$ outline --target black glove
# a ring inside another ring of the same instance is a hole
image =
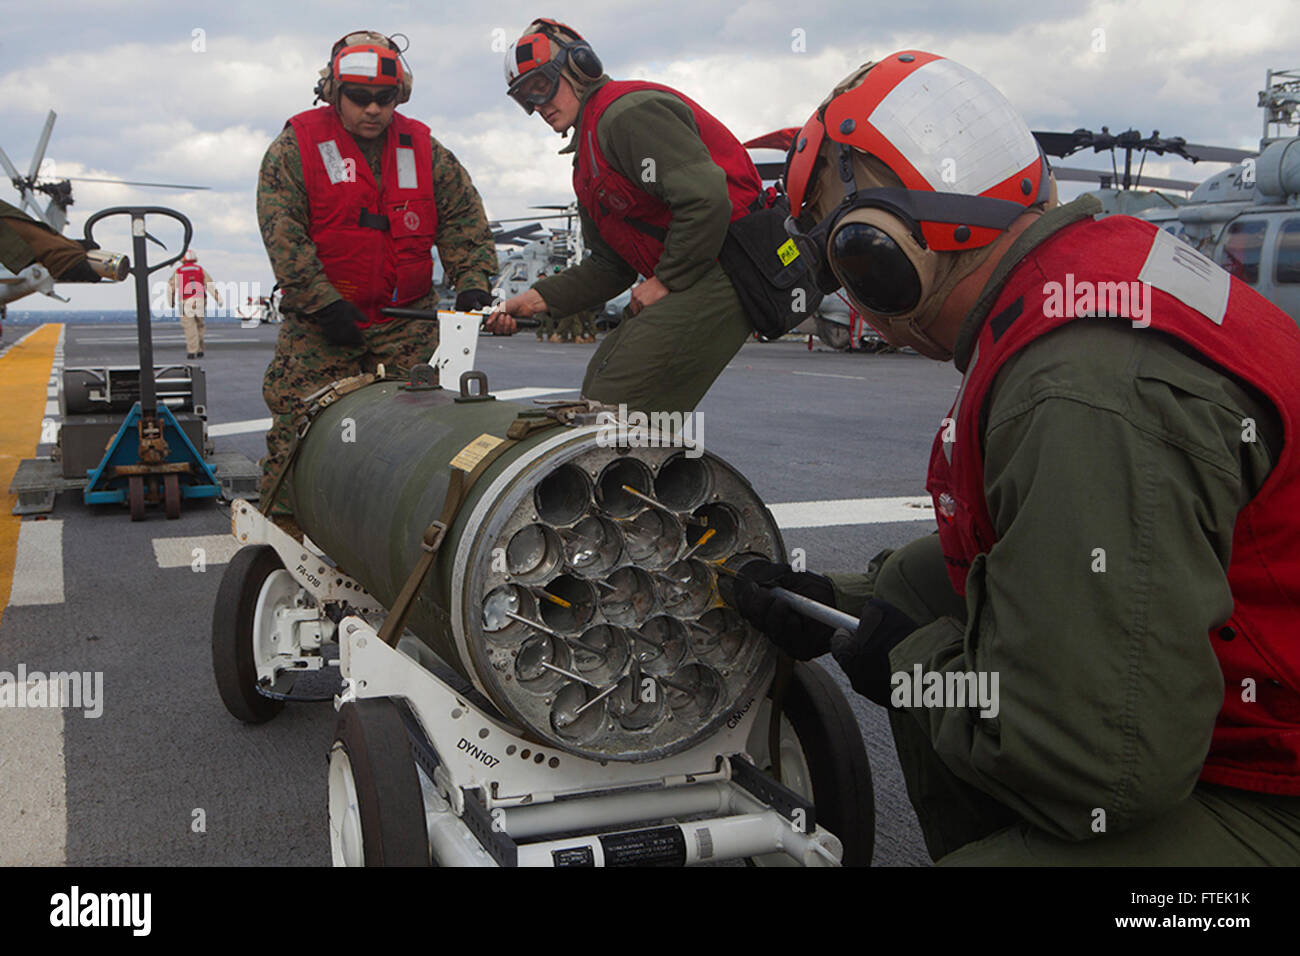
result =
[[[733,606],[782,650],[796,660],[810,660],[829,651],[833,628],[803,616],[788,602],[772,594],[771,587],[779,587],[834,607],[834,591],[829,578],[808,572],[796,572],[787,564],[779,564],[764,560],[754,560],[745,564],[732,584]]]
[[[341,299],[309,315],[316,321],[328,343],[337,346],[361,346],[365,344],[364,336],[357,323],[366,321],[366,316],[353,304],[346,300]]]
[[[455,310],[459,312],[475,311],[493,305],[494,297],[488,291],[473,289],[469,289],[458,293],[455,303]]]
[[[918,628],[918,624],[901,611],[884,601],[873,598],[864,606],[857,631],[851,634],[844,630],[836,631],[831,643],[831,651],[856,691],[880,706],[890,707],[891,677],[889,655],[894,647]]]

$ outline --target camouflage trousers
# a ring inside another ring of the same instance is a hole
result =
[[[403,375],[415,365],[428,361],[438,343],[437,322],[398,319],[364,329],[365,346],[351,348],[328,344],[314,322],[290,313],[281,326],[274,356],[266,371],[263,386],[263,397],[272,416],[272,424],[266,435],[267,455],[261,462],[262,473],[259,489],[263,505],[275,479],[287,460],[292,444],[296,419],[305,409],[303,399],[335,381],[375,370],[382,363],[388,376]],[[276,514],[291,514],[286,488],[282,485],[273,509]]]

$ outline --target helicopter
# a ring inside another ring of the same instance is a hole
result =
[[[61,238],[68,219],[67,210],[74,203],[72,181],[109,183],[142,187],[193,190],[205,190],[206,186],[154,183],[85,177],[66,177],[45,182],[41,172],[57,114],[51,109],[40,133],[28,172],[24,177],[0,148],[0,163],[19,196],[19,205],[0,210],[0,228],[13,232],[5,222],[23,222],[48,229],[61,240],[51,243],[66,255],[69,251],[84,259],[91,271],[76,279],[58,278],[30,247],[20,261],[0,262],[0,307],[37,292],[66,302],[70,300],[54,291],[57,281],[93,282],[105,277],[118,282],[126,276],[129,263],[125,256],[100,251],[84,241]],[[27,243],[15,234],[8,237],[7,249],[22,249]],[[37,199],[38,193],[49,198],[43,209]],[[146,232],[146,238],[161,246],[160,241]]]
[[[1101,200],[1106,214],[1121,213],[1144,218],[1197,249],[1300,322],[1300,137],[1284,132],[1283,127],[1300,127],[1300,70],[1268,70],[1256,104],[1265,112],[1259,150],[1240,150],[1189,144],[1179,138],[1163,139],[1156,133],[1144,138],[1133,129],[1117,135],[1078,130],[1068,134],[1034,132],[1046,154],[1064,157],[1084,148],[1124,150],[1125,161],[1122,175],[1112,159],[1112,173],[1054,167],[1058,180],[1089,181],[1096,178],[1102,188],[1091,193]],[[1139,150],[1160,155],[1166,152],[1191,160],[1232,163],[1199,183],[1141,177],[1141,162],[1135,175],[1132,171],[1132,153]],[[1167,189],[1191,193],[1186,198],[1161,191]],[[1159,187],[1156,191],[1139,189],[1144,184]]]
[[[526,290],[542,278],[564,270],[580,262],[587,253],[582,241],[581,230],[573,227],[578,214],[577,200],[564,205],[539,205],[530,208],[551,212],[546,215],[495,220],[489,223],[496,245],[508,247],[498,253],[499,270],[493,293],[498,300],[509,298]],[[610,328],[617,324],[624,308],[630,300],[630,289],[606,303],[596,325]],[[540,221],[550,219],[564,219],[565,225],[544,231]],[[505,230],[503,224],[524,221],[527,225]],[[535,320],[523,320],[524,326]]]

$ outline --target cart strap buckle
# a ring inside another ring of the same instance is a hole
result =
[[[441,520],[436,520],[429,525],[424,534],[421,543],[422,550],[432,553],[438,550],[447,532],[447,524]]]

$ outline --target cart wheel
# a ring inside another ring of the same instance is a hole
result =
[[[181,495],[178,475],[171,473],[164,475],[164,502],[166,518],[174,520],[179,518],[181,514]]]
[[[128,479],[128,499],[131,521],[138,521],[143,520],[145,516],[144,481],[143,476],[137,475],[131,475]]]
[[[278,715],[285,701],[268,698],[257,692],[257,665],[276,654],[273,624],[277,608],[294,606],[301,588],[284,567],[274,549],[266,544],[241,548],[227,567],[220,585],[213,614],[212,647],[213,670],[222,700],[232,715],[246,723],[263,723]]]
[[[818,664],[797,662],[784,698],[780,731],[781,783],[814,802],[817,823],[842,840],[844,866],[868,866],[873,856],[875,830],[873,789],[869,762],[859,725],[838,683]],[[768,743],[770,700],[763,700],[747,746],[759,769],[770,774],[771,764]],[[784,853],[752,858],[751,863],[764,866],[795,865]]]
[[[334,866],[430,866],[430,855],[422,793],[407,733],[396,705],[389,698],[370,698],[346,703],[340,710],[336,733],[329,755],[328,804],[332,861]]]

